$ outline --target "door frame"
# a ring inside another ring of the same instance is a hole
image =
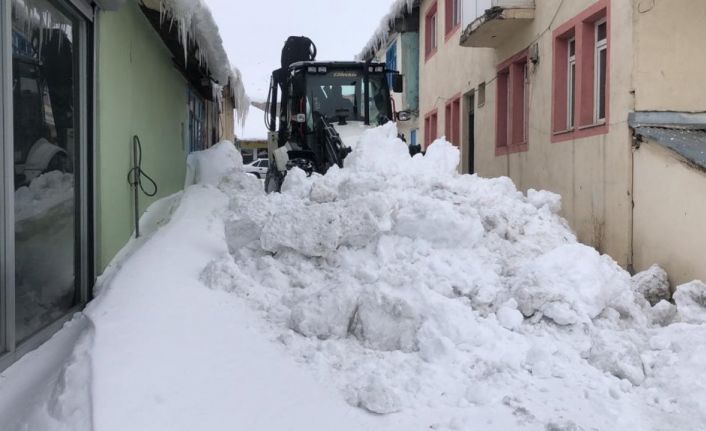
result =
[[[462,116],[463,128],[461,141],[463,150],[461,165],[464,174],[471,174],[475,173],[475,116],[476,112],[475,108],[476,98],[476,93],[474,89],[464,94],[463,101]],[[473,115],[474,120],[474,124],[470,124],[471,115]],[[473,140],[470,139],[471,131],[473,134]],[[473,166],[471,166],[471,161],[473,161]]]
[[[14,349],[14,325],[15,321],[14,308],[14,289],[10,288],[14,283],[14,265],[7,264],[14,261],[14,241],[9,240],[10,232],[14,232],[14,201],[13,185],[14,181],[14,153],[12,145],[13,138],[12,67],[12,34],[11,9],[12,5],[10,1],[2,1],[0,5],[0,94],[2,105],[0,109],[0,133],[2,133],[2,144],[0,148],[0,160],[2,164],[2,188],[0,195],[2,206],[0,217],[0,265],[2,277],[0,281],[0,306],[3,310],[0,314],[0,355],[11,353]]]

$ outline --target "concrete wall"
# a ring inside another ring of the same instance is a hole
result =
[[[156,32],[139,9],[136,1],[130,1],[118,12],[99,12],[98,45],[97,109],[96,206],[97,266],[100,273],[133,233],[132,196],[126,177],[131,165],[131,148],[133,134],[140,137],[143,149],[142,167],[158,184],[160,193],[154,198],[140,197],[140,207],[142,211],[155,200],[181,190],[184,182],[186,157],[183,128],[187,121],[187,83],[173,66],[171,56]]]
[[[436,107],[439,113],[439,132],[443,134],[445,101],[458,93],[465,94],[477,88],[482,81],[486,83],[486,106],[475,108],[475,165],[480,175],[489,177],[503,175],[510,176],[520,189],[548,189],[563,196],[563,213],[581,240],[609,254],[623,265],[630,265],[631,199],[631,134],[626,122],[628,114],[633,108],[631,65],[633,45],[631,28],[633,19],[632,2],[609,1],[610,27],[621,31],[612,32],[609,42],[610,86],[608,134],[552,143],[552,86],[553,30],[596,3],[592,0],[578,0],[567,2],[556,0],[536,1],[536,18],[523,28],[518,28],[507,42],[495,49],[483,48],[465,48],[458,46],[459,36],[455,35],[445,43],[441,32],[439,51],[430,60],[420,59],[422,116]],[[539,45],[540,62],[535,66],[530,66],[529,89],[529,128],[528,151],[499,156],[495,156],[496,65],[530,46],[535,40]],[[424,16],[433,2],[425,0],[422,5],[422,28],[421,41],[425,40]],[[440,23],[444,22],[444,2],[439,0]],[[467,170],[466,155],[462,154],[463,172]],[[465,102],[461,112],[467,113],[470,108]],[[467,134],[464,124],[460,135],[465,138]],[[468,150],[464,139],[462,153]]]
[[[634,190],[635,198],[634,221],[634,256],[636,270],[644,270],[654,263],[661,265],[669,274],[671,282],[674,286],[697,279],[706,281],[706,261],[704,257],[704,244],[706,244],[706,229],[704,229],[704,217],[706,210],[706,173],[690,166],[679,156],[656,143],[646,142],[635,153]]]
[[[703,43],[706,39],[706,2],[687,0],[657,1],[642,1],[634,0],[635,29],[634,57],[636,104],[636,110],[706,112],[706,87],[703,83],[706,66]]]

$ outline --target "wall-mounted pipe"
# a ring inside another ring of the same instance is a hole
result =
[[[140,234],[139,225],[139,191],[140,191],[150,198],[156,196],[158,189],[156,182],[141,169],[142,159],[142,148],[139,136],[133,136],[132,147],[133,160],[132,167],[128,172],[127,179],[132,189],[134,202],[133,204],[134,216],[135,238],[139,238]],[[150,192],[146,191],[142,183],[142,178],[144,177],[152,184],[153,190]]]

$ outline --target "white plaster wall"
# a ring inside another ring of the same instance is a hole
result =
[[[634,256],[636,270],[643,270],[656,263],[662,266],[669,274],[671,283],[675,286],[696,279],[706,281],[706,228],[704,222],[706,216],[706,173],[687,165],[681,157],[656,143],[646,142],[635,153],[635,163]]]
[[[706,112],[706,87],[703,83],[706,69],[706,58],[704,44],[706,40],[706,1],[700,0],[641,1],[633,0],[635,4],[634,10],[635,22],[635,52],[634,59],[636,102],[636,110]]]

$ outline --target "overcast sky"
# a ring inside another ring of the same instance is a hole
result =
[[[233,65],[238,67],[243,74],[246,90],[253,100],[266,100],[271,71],[280,67],[281,49],[287,37],[291,35],[304,35],[310,37],[318,47],[318,60],[351,60],[360,52],[389,10],[393,0],[252,0],[248,1],[220,0],[206,0],[218,24],[225,48]]]

